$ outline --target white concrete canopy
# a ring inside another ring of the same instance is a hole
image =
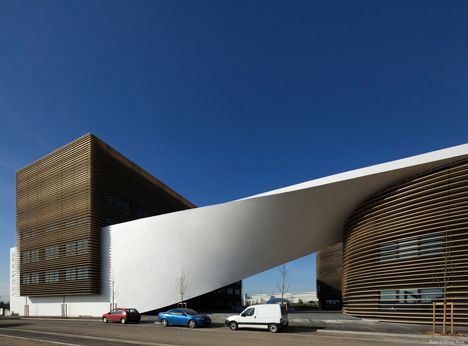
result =
[[[200,295],[284,263],[306,255],[342,240],[344,224],[352,211],[371,195],[407,178],[448,163],[468,158],[468,144],[454,147],[317,179],[243,199],[221,204],[162,215],[110,226],[103,230],[102,256],[103,260],[103,285],[110,285],[110,272],[114,273],[118,305],[135,307],[141,311],[147,311],[177,303],[180,299],[176,284],[177,278],[184,272],[188,286],[186,299]],[[107,271],[109,260],[112,269]]]

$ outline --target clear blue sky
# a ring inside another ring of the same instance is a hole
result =
[[[0,295],[7,295],[9,247],[15,244],[15,170],[87,132],[94,133],[199,206],[223,202],[335,173],[463,143],[468,141],[468,2],[464,1],[152,1],[0,1]],[[291,290],[315,290],[313,255],[290,264],[293,284]],[[277,274],[274,270],[244,281],[246,290],[270,292],[274,287]]]

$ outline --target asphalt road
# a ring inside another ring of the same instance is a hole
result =
[[[122,325],[117,323],[105,324],[99,321],[44,320],[34,319],[20,319],[16,320],[0,320],[0,345],[97,345],[101,346],[138,345],[170,346],[189,345],[269,345],[274,346],[297,345],[331,345],[335,346],[344,345],[350,346],[379,345],[410,345],[423,344],[422,340],[410,340],[401,338],[374,336],[348,335],[344,334],[336,335],[321,335],[316,333],[316,329],[308,327],[290,327],[286,330],[275,334],[266,331],[248,330],[231,331],[221,324],[215,324],[209,328],[192,329],[179,327],[170,327],[164,328],[157,324],[149,322]]]

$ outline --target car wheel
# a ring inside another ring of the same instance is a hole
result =
[[[276,333],[278,330],[278,326],[275,324],[270,324],[268,327],[269,331],[273,333]]]
[[[166,319],[162,319],[161,322],[162,327],[167,327],[168,325],[168,321]]]
[[[195,328],[196,326],[196,322],[193,320],[189,320],[188,325],[191,329]]]
[[[109,322],[108,321],[106,317],[103,317],[103,322],[105,323]]]
[[[233,321],[229,323],[229,328],[234,331],[238,329],[238,324],[234,321]]]
[[[122,318],[121,321],[122,324],[125,324],[127,322],[125,318]]]

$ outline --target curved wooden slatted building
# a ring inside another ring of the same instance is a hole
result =
[[[453,302],[455,306],[455,321],[457,325],[468,325],[468,160],[462,160],[424,173],[390,187],[370,197],[352,214],[345,227],[343,269],[343,287],[344,309],[346,313],[361,317],[419,323],[432,323],[432,302]]]

